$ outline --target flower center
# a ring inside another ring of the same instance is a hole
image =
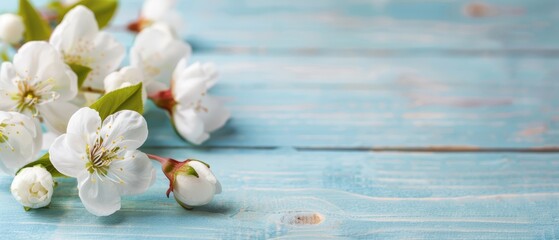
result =
[[[8,140],[8,135],[9,133],[6,128],[9,126],[15,126],[15,124],[11,124],[3,123],[1,124],[0,125],[0,144],[5,145],[5,147],[7,150],[11,150],[13,153],[15,150],[15,149],[10,143]],[[0,148],[0,152],[3,150],[1,146]],[[20,133],[18,132],[17,132],[18,134]]]
[[[86,166],[86,167],[90,173],[96,172],[104,176],[108,175],[108,168],[112,161],[117,160],[121,160],[125,158],[119,156],[120,147],[110,148],[112,149],[107,149],[104,145],[104,140],[102,137],[98,137],[92,147],[89,143],[86,147],[86,152],[90,153],[88,154],[89,161]]]
[[[32,116],[37,116],[39,113],[36,107],[37,104],[44,103],[56,100],[59,96],[59,94],[50,90],[52,89],[54,81],[53,79],[46,79],[48,80],[38,82],[34,84],[30,84],[27,80],[17,80],[18,89],[18,93],[13,96],[17,103],[13,110],[20,112],[29,111],[34,115]]]
[[[95,61],[94,57],[88,56],[91,52],[94,45],[92,41],[85,39],[78,39],[69,51],[61,51],[64,59],[66,63],[71,64],[75,64],[83,66],[91,66]]]
[[[38,199],[45,198],[47,194],[48,191],[42,184],[38,183],[33,183],[33,184],[29,190],[29,194],[34,198]]]

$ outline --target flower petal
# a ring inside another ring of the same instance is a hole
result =
[[[0,124],[5,124],[5,127],[0,128],[0,167],[6,174],[15,174],[15,172],[26,164],[34,160],[34,158],[40,149],[42,142],[41,130],[39,125],[35,123],[33,119],[17,112],[0,112]]]
[[[205,96],[202,101],[202,106],[204,106],[207,111],[200,111],[199,116],[203,119],[206,132],[212,132],[222,127],[227,121],[231,116],[230,112],[220,101],[215,98],[210,96]]]
[[[210,136],[204,130],[204,123],[202,119],[198,116],[194,109],[188,108],[184,109],[176,108],[173,114],[173,123],[176,129],[182,138],[194,144],[200,144],[207,140]]]
[[[68,122],[67,133],[71,133],[81,137],[84,140],[86,144],[93,144],[96,138],[96,132],[101,129],[102,122],[98,112],[97,111],[87,107],[85,107],[80,109],[73,114]]]
[[[78,177],[81,173],[87,172],[86,165],[89,162],[86,150],[87,141],[82,136],[72,133],[68,133],[57,137],[49,149],[50,160],[56,169],[63,174],[72,177]]]
[[[73,48],[76,42],[81,41],[81,39],[92,39],[95,37],[99,30],[97,23],[94,16],[93,12],[85,7],[80,5],[74,8],[67,13],[61,23],[56,27],[51,36],[50,43],[63,52],[67,52]]]
[[[38,108],[41,115],[45,121],[46,126],[52,131],[56,133],[62,133],[66,132],[67,126],[70,119],[75,112],[78,111],[79,107],[67,102],[61,101],[55,101],[45,104],[39,105]]]
[[[57,92],[59,100],[70,100],[74,98],[78,92],[77,85],[77,76],[64,62],[60,54],[51,45],[46,42],[36,42],[29,42],[22,46],[14,57],[14,67],[17,73],[23,80],[27,81],[31,84],[38,84],[40,83],[50,87],[49,91]]]
[[[155,27],[149,27],[140,32],[137,37],[131,50],[131,65],[142,68],[146,77],[146,83],[156,81],[160,81],[165,83],[169,83],[171,79],[173,71],[181,59],[182,58],[191,54],[191,47],[186,43],[180,40],[175,39],[171,33],[154,26]]]
[[[103,121],[103,125],[99,134],[104,138],[104,144],[108,144],[106,149],[112,149],[116,147],[119,147],[124,150],[135,150],[143,144],[147,138],[148,132],[147,124],[142,115],[134,111],[124,110],[109,116]]]
[[[108,179],[102,179],[105,177],[100,177],[96,174],[90,174],[87,172],[78,177],[78,182],[79,196],[86,209],[91,213],[97,216],[107,216],[112,214],[121,208],[121,198],[116,184]]]
[[[126,195],[131,195],[143,193],[154,183],[156,174],[155,170],[151,162],[145,153],[135,150],[137,151],[128,151],[126,152],[123,160],[118,160],[111,163],[109,172],[119,177],[122,182],[118,186],[121,194]]]

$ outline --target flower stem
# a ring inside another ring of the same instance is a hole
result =
[[[167,158],[166,158],[152,154],[147,154],[148,157],[153,160],[159,161],[162,165],[167,162],[173,159]]]
[[[80,91],[87,92],[101,94],[101,95],[105,94],[105,91],[104,90],[96,89],[89,87],[84,87],[80,89],[82,90]]]
[[[174,159],[170,158],[163,157],[152,154],[147,154],[148,157],[153,160],[160,162],[162,169],[163,172],[170,182],[169,188],[166,193],[166,194],[168,198],[170,194],[173,190],[174,177],[175,173],[180,167],[189,162],[189,160],[183,161],[185,162],[180,162]]]

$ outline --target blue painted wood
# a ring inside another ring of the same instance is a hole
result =
[[[214,61],[221,71],[220,83],[210,92],[224,100],[234,116],[226,127],[213,135],[204,146],[319,147],[376,148],[389,147],[421,147],[430,148],[444,146],[467,149],[486,148],[538,148],[559,146],[559,141],[556,120],[559,103],[555,93],[559,90],[559,85],[554,76],[558,75],[559,61],[545,58],[448,57],[404,57],[382,58],[348,57],[344,58],[330,57],[251,56],[204,54],[194,56],[194,61]],[[174,134],[167,116],[151,107],[146,114],[151,132],[147,146],[189,146]]]
[[[559,27],[556,23],[559,19],[559,2],[552,0],[531,1],[527,0],[492,0],[476,1],[454,0],[447,1],[429,0],[383,0],[379,1],[363,0],[322,0],[300,1],[296,0],[276,1],[241,0],[237,1],[215,0],[213,1],[179,1],[177,9],[182,12],[186,20],[187,37],[198,50],[219,51],[230,53],[246,52],[257,53],[267,52],[294,53],[342,53],[363,54],[369,50],[414,51],[423,49],[436,50],[475,50],[498,49],[502,50],[519,49],[558,49]],[[136,16],[141,5],[141,0],[125,1],[125,6],[114,25],[121,28],[131,17]]]
[[[221,81],[211,93],[226,101],[234,118],[204,146],[231,149],[193,148],[175,136],[165,117],[150,105],[146,114],[151,132],[144,151],[179,158],[194,157],[208,161],[223,185],[225,191],[210,204],[192,211],[184,211],[173,200],[163,197],[168,184],[161,173],[155,185],[144,195],[123,198],[123,210],[109,217],[101,218],[90,215],[80,203],[73,179],[61,180],[50,209],[24,212],[7,191],[11,182],[10,177],[0,177],[0,231],[9,238],[66,239],[130,238],[249,239],[275,238],[298,239],[354,238],[361,239],[559,239],[559,231],[559,165],[557,154],[480,153],[458,154],[435,153],[439,150],[504,150],[509,151],[558,147],[557,121],[557,35],[558,1],[490,0],[474,2],[458,0],[300,1],[228,1],[179,1],[179,9],[185,13],[189,28],[186,38],[195,46],[194,60],[216,62],[221,71]],[[134,36],[123,31],[124,24],[135,17],[141,0],[125,1],[110,31],[129,47]],[[382,153],[362,150],[377,149],[414,149],[433,153]],[[8,1],[0,6],[0,11],[15,9],[17,1]],[[312,151],[308,148],[325,149],[330,151]]]
[[[96,239],[100,237],[121,239],[142,237],[159,238],[230,239],[234,238],[251,239],[271,238],[306,239],[349,238],[372,239],[465,239],[554,239],[558,237],[559,201],[559,166],[558,155],[508,154],[415,154],[348,152],[299,152],[286,149],[271,151],[249,150],[222,150],[216,151],[148,149],[144,151],[178,158],[195,157],[208,161],[223,185],[224,192],[209,205],[190,211],[183,210],[171,199],[164,196],[168,184],[161,173],[156,183],[145,195],[124,198],[121,211],[109,217],[101,218],[88,214],[80,203],[74,180],[62,180],[56,191],[51,208],[24,212],[6,191],[0,191],[2,233],[16,238],[32,238],[49,239],[72,238]],[[12,181],[9,177],[1,177],[0,188],[6,189]]]

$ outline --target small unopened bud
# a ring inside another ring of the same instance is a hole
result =
[[[20,43],[23,39],[23,34],[25,30],[25,26],[21,17],[15,14],[8,13],[0,15],[0,40],[10,44],[15,44]]]
[[[32,208],[39,208],[47,206],[50,204],[55,183],[51,174],[42,166],[38,165],[38,166],[24,168],[16,175],[11,185],[11,193],[18,202],[23,205],[26,210]]]

